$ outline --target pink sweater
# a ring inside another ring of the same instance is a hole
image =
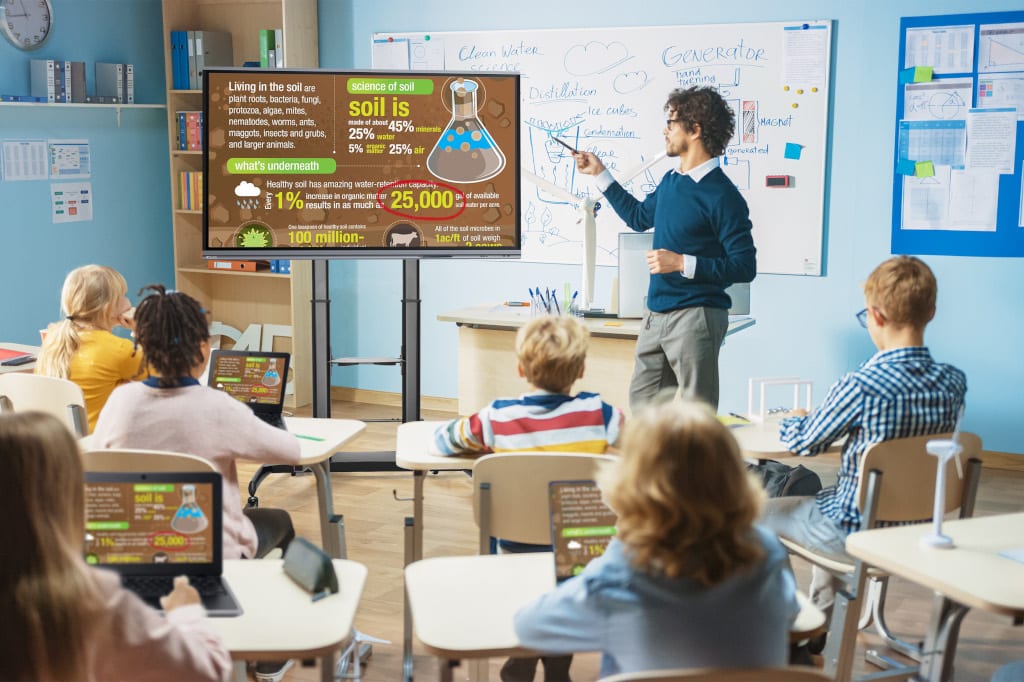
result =
[[[102,622],[94,623],[89,630],[90,680],[114,681],[171,680],[219,681],[230,679],[231,658],[219,636],[204,619],[204,613],[201,605],[191,605],[173,609],[164,617],[121,586],[118,575],[105,570],[90,568],[96,580],[105,609]]]
[[[252,523],[243,515],[235,459],[242,459],[275,464],[296,464],[300,456],[300,443],[292,434],[267,424],[255,416],[247,406],[225,393],[209,387],[198,385],[175,388],[156,388],[134,381],[116,388],[102,410],[92,437],[92,446],[96,448],[131,448],[172,451],[192,454],[208,459],[223,476],[224,536],[224,559],[254,557],[257,549],[257,535]]]

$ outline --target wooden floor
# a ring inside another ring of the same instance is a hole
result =
[[[403,519],[412,515],[412,502],[395,500],[412,496],[411,473],[336,473],[332,477],[335,510],[345,517],[348,558],[367,565],[369,574],[356,619],[356,628],[365,633],[392,641],[388,644],[377,644],[361,679],[369,682],[394,682],[401,679],[402,664],[403,564]],[[476,554],[476,530],[473,522],[470,479],[464,473],[443,473],[428,476],[425,485],[424,556],[429,557]],[[1013,627],[1007,619],[971,610],[962,625],[955,677],[956,682],[987,682],[998,665],[1024,658],[1024,627]],[[320,543],[314,482],[311,476],[272,475],[259,487],[260,506],[284,508],[291,513],[298,534]],[[928,624],[931,594],[913,584],[893,579],[888,596],[890,626],[901,635],[920,638]],[[982,476],[976,513],[980,515],[1024,511],[1024,472],[985,470]],[[346,450],[393,450],[396,423],[369,424],[365,433]],[[399,408],[334,401],[332,416],[364,419],[399,415]],[[572,672],[576,681],[597,680],[600,659],[597,654],[576,655]],[[438,663],[415,644],[415,679],[437,679]],[[877,638],[861,633],[854,675],[867,674],[878,670],[863,662],[863,650],[877,644]],[[838,460],[823,458],[808,461],[827,484],[834,479]],[[294,666],[286,675],[285,680],[319,680],[317,669]],[[806,588],[810,568],[797,559],[795,567],[799,584]],[[240,462],[239,471],[243,489],[255,467]],[[451,418],[450,412],[423,410],[423,419]],[[497,680],[500,661],[491,661],[491,680]],[[456,670],[456,680],[465,679],[464,674]]]

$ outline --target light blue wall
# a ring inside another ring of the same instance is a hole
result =
[[[173,283],[166,110],[162,109],[123,110],[119,128],[112,108],[0,107],[0,139],[87,139],[91,147],[94,214],[92,222],[53,224],[50,212],[50,181],[0,182],[0,340],[38,344],[38,330],[59,316],[59,293],[65,274],[74,267],[92,262],[113,266],[125,275],[132,299],[138,288],[152,282]],[[52,0],[55,26],[48,40],[38,51],[25,53],[0,38],[0,94],[29,94],[29,59],[36,58],[87,61],[88,92],[95,92],[92,64],[97,61],[134,63],[136,102],[165,103],[165,94],[160,0]]]
[[[899,16],[1019,10],[1019,0],[899,0],[797,0],[773,2],[738,0],[728,3],[656,0],[634,5],[616,0],[563,1],[537,0],[482,4],[465,0],[450,0],[442,5],[414,0],[390,0],[386,2],[320,0],[321,66],[329,68],[369,68],[369,35],[375,31],[427,31],[627,26],[834,19],[833,98],[827,208],[827,275],[819,278],[761,275],[752,284],[751,303],[757,326],[729,339],[722,353],[722,411],[745,410],[747,377],[796,375],[813,380],[818,400],[839,375],[854,368],[874,351],[869,339],[852,318],[863,305],[860,284],[876,264],[889,254]],[[925,338],[936,357],[965,369],[969,379],[967,427],[984,436],[986,449],[1024,453],[1018,422],[1024,414],[1024,360],[1024,318],[1018,298],[1024,290],[1024,270],[1019,259],[927,257],[940,282],[939,311]],[[487,261],[426,261],[421,266],[422,307],[423,394],[437,396],[456,396],[454,325],[435,321],[436,314],[459,307],[520,297],[527,286],[578,279],[576,267]],[[395,262],[340,262],[332,265],[332,342],[337,355],[398,353],[400,338],[401,267]],[[334,383],[387,391],[400,391],[400,379],[393,367],[335,370]],[[597,299],[607,300],[613,269],[599,268]]]
[[[369,36],[373,31],[518,29],[629,25],[718,23],[826,18],[835,20],[830,175],[827,194],[827,277],[811,278],[762,275],[753,283],[751,299],[758,325],[728,340],[722,356],[722,410],[744,410],[748,376],[797,375],[814,380],[818,398],[838,375],[855,367],[873,351],[869,340],[851,317],[862,305],[859,285],[873,267],[889,255],[892,156],[899,16],[1020,9],[1017,0],[816,1],[703,3],[654,0],[642,4],[642,14],[630,15],[621,0],[495,3],[485,5],[459,0],[440,5],[419,0],[319,0],[321,61],[324,68],[369,68]],[[33,344],[39,328],[57,317],[60,284],[68,269],[87,262],[107,263],[124,272],[132,290],[153,281],[173,281],[166,122],[163,110],[124,111],[119,129],[110,110],[0,107],[0,139],[85,138],[92,144],[96,206],[93,222],[53,225],[49,213],[49,182],[0,183],[0,339]],[[1020,259],[927,257],[940,283],[939,312],[926,337],[936,357],[964,368],[970,380],[968,427],[984,436],[986,449],[1023,453],[1016,424],[1024,414],[1023,314],[1017,300],[1024,286]],[[455,397],[456,334],[452,325],[435,321],[437,313],[460,307],[521,297],[524,287],[577,279],[577,267],[489,261],[426,261],[421,266],[423,395]],[[56,26],[50,41],[34,56],[94,61],[130,61],[136,65],[138,102],[163,102],[162,32],[159,0],[54,0]],[[398,354],[400,342],[401,266],[396,262],[339,262],[331,265],[332,341],[334,355]],[[331,383],[387,391],[400,391],[400,377],[393,367],[336,370]],[[0,93],[28,91],[27,55],[0,41]],[[597,298],[607,302],[613,269],[599,268]]]

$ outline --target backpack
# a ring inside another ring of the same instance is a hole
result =
[[[822,484],[819,476],[813,471],[800,464],[794,467],[772,460],[760,460],[755,464],[748,465],[748,469],[760,478],[769,497],[798,496],[812,496],[822,489]]]

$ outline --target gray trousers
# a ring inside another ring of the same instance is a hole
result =
[[[779,535],[818,552],[833,556],[838,560],[853,562],[853,558],[845,552],[845,541],[847,534],[829,518],[821,512],[813,496],[774,497],[766,500],[759,523]],[[841,581],[825,570],[813,564],[811,584],[808,589],[808,598],[816,606],[830,615],[836,589],[841,589]]]
[[[664,391],[678,389],[683,398],[704,400],[717,410],[719,395],[719,352],[728,328],[728,312],[722,308],[697,307],[659,313],[649,311],[642,323],[637,342],[634,370],[630,386],[630,408],[634,412],[645,404],[661,396]]]

